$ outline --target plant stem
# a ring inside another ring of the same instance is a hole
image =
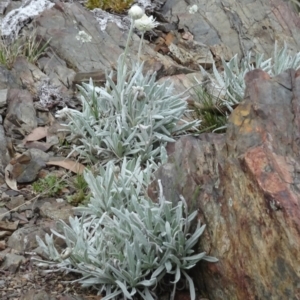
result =
[[[142,34],[139,46],[138,55],[138,63],[140,61],[141,51],[142,46],[144,38],[144,32],[143,30]]]
[[[131,19],[131,23],[129,31],[127,40],[125,49],[123,54],[122,67],[122,73],[123,73],[125,62],[126,57],[128,53],[129,45],[130,38],[131,38],[134,26],[134,21],[135,20]]]

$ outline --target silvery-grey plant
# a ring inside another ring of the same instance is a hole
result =
[[[93,84],[92,80],[88,83],[84,83],[78,87],[81,93],[82,111],[68,109],[64,111],[70,119],[68,127],[72,134],[71,139],[79,141],[73,150],[93,163],[100,162],[104,164],[111,160],[119,161],[126,157],[141,157],[142,163],[151,158],[159,158],[162,150],[167,142],[174,142],[174,136],[199,125],[199,120],[189,121],[185,120],[183,116],[187,109],[187,104],[183,95],[173,95],[173,85],[168,81],[161,83],[156,82],[156,74],[143,74],[143,63],[133,62],[130,69],[126,63],[126,55],[134,24],[141,31],[148,30],[158,25],[153,18],[143,15],[141,19],[133,19],[124,53],[118,59],[116,72],[117,82],[112,79],[113,73],[106,74],[106,83],[104,87],[98,87]],[[139,44],[141,48],[143,38]]]
[[[74,208],[77,211],[82,214],[89,215],[94,215],[100,217],[105,213],[112,214],[111,208],[118,209],[122,207],[127,207],[131,201],[133,196],[137,198],[145,196],[145,191],[148,185],[151,182],[154,171],[157,169],[157,165],[153,162],[148,161],[142,169],[141,166],[141,159],[139,158],[131,160],[127,160],[126,157],[122,161],[121,166],[117,166],[111,161],[104,166],[100,166],[97,177],[91,172],[85,172],[84,177],[90,188],[92,195],[87,206]]]
[[[228,62],[221,60],[225,71],[219,72],[214,64],[213,66],[213,75],[216,82],[216,86],[227,92],[225,98],[219,98],[229,110],[232,110],[232,106],[239,103],[244,98],[245,84],[244,77],[246,73],[256,68],[263,70],[272,76],[276,76],[289,68],[294,68],[296,69],[300,67],[300,51],[294,55],[290,55],[286,44],[280,49],[279,49],[276,41],[274,48],[273,58],[264,59],[264,54],[257,54],[253,62],[252,53],[248,52],[246,57],[244,57],[239,63],[238,55],[236,55]],[[202,73],[206,74],[206,71],[202,68]]]
[[[197,124],[197,120],[189,123],[181,118],[186,110],[186,103],[181,95],[172,95],[172,86],[167,82],[161,84],[155,83],[155,75],[143,75],[143,64],[134,63],[129,71],[125,59],[128,48],[128,42],[124,54],[119,57],[117,71],[117,84],[112,79],[112,73],[107,75],[105,87],[95,87],[91,81],[79,88],[81,92],[83,108],[81,113],[75,110],[65,109],[60,112],[71,119],[69,126],[74,138],[80,139],[81,145],[76,145],[75,150],[94,163],[102,162],[96,177],[90,172],[85,172],[84,176],[90,187],[92,195],[88,206],[75,208],[81,217],[69,218],[69,224],[63,221],[58,221],[58,229],[45,237],[45,242],[37,236],[37,241],[49,260],[39,262],[40,266],[48,267],[48,271],[61,270],[76,272],[82,276],[78,281],[84,286],[92,286],[105,295],[103,300],[114,299],[132,299],[139,297],[148,300],[155,299],[156,287],[168,273],[173,289],[170,299],[174,299],[177,283],[181,280],[187,281],[190,290],[191,300],[195,300],[195,288],[192,280],[187,271],[201,260],[216,261],[214,257],[207,256],[205,252],[195,254],[194,248],[205,228],[198,220],[196,228],[191,232],[191,225],[198,212],[188,215],[186,204],[183,197],[177,205],[164,199],[161,184],[159,184],[160,193],[157,203],[151,201],[144,192],[152,179],[152,174],[157,168],[156,162],[163,162],[166,158],[165,142],[174,141],[173,135],[181,133]],[[143,30],[155,25],[155,19],[143,16],[143,24],[139,23],[139,29]],[[65,241],[66,247],[61,254],[57,249],[54,242],[53,235],[60,237]],[[136,8],[132,12],[132,24],[142,15],[142,11]],[[131,25],[130,32],[134,29]]]
[[[197,125],[199,121],[188,122],[182,119],[186,109],[186,102],[181,95],[172,95],[173,86],[166,82],[159,84],[155,81],[155,75],[142,75],[143,64],[135,67],[129,71],[125,67],[122,75],[122,59],[118,61],[118,81],[116,85],[108,75],[106,87],[97,87],[91,82],[80,87],[83,107],[81,112],[69,109],[68,113],[71,120],[69,127],[73,135],[80,139],[81,145],[77,145],[73,148],[84,157],[89,159],[93,163],[100,162],[105,163],[110,160],[120,160],[124,157],[134,157],[141,156],[143,162],[151,158],[160,156],[161,148],[168,142],[174,142],[173,134],[180,134]]]
[[[37,238],[39,245],[48,257],[50,261],[38,261],[39,265],[49,268],[49,272],[56,270],[65,270],[79,273],[82,277],[77,281],[87,287],[92,286],[105,295],[103,300],[114,299],[134,299],[139,296],[147,300],[154,300],[157,286],[168,273],[170,278],[169,285],[174,285],[170,300],[174,298],[177,283],[181,280],[186,280],[190,291],[191,299],[195,300],[195,288],[192,280],[187,271],[202,259],[212,262],[218,261],[213,257],[207,256],[205,252],[195,254],[194,248],[205,228],[199,221],[193,232],[190,231],[192,222],[197,217],[197,212],[188,215],[186,204],[183,196],[179,203],[175,205],[165,199],[160,182],[159,187],[160,192],[157,203],[151,202],[143,192],[144,184],[152,170],[151,164],[143,170],[136,167],[136,162],[124,160],[120,170],[116,170],[115,165],[111,162],[101,169],[99,177],[95,178],[89,173],[85,173],[86,180],[92,179],[91,189],[94,199],[88,208],[76,208],[83,216],[69,219],[70,226],[61,220],[58,225],[59,233],[52,230],[52,235],[46,235],[45,242]],[[56,248],[53,239],[53,234],[61,238],[66,242],[67,248],[60,254]]]

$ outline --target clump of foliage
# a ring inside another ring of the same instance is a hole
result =
[[[173,95],[173,86],[167,81],[161,84],[156,82],[156,74],[143,74],[143,63],[133,63],[130,70],[125,62],[126,55],[128,51],[128,41],[124,53],[119,58],[117,64],[117,82],[113,82],[113,72],[106,75],[106,83],[104,87],[97,87],[91,82],[78,87],[81,93],[82,111],[67,109],[63,112],[72,120],[67,127],[71,132],[71,140],[75,139],[80,142],[73,149],[92,164],[100,161],[103,165],[111,160],[120,161],[125,157],[132,158],[141,156],[143,162],[153,158],[159,158],[163,154],[166,143],[175,141],[174,136],[179,135],[199,124],[199,120],[186,121],[183,117],[188,105],[182,95]],[[139,28],[153,28],[156,23],[154,19],[144,15],[142,22],[138,23]],[[137,15],[142,15],[139,7]],[[131,26],[129,36],[132,32],[134,26]]]
[[[89,186],[84,177],[83,174],[77,174],[76,176],[71,179],[70,185],[75,188],[75,193],[72,195],[67,197],[68,202],[75,206],[80,205],[85,205],[89,202],[90,194],[89,190]]]
[[[209,94],[204,88],[199,88],[199,87],[194,90],[195,95],[194,98],[195,100],[193,104],[194,112],[195,117],[202,120],[199,130],[203,131],[217,131],[220,133],[224,132],[226,127],[227,121],[227,116],[221,101],[213,95]]]
[[[299,12],[300,10],[300,2],[297,0],[288,0],[292,7],[296,12]]]
[[[217,85],[221,87],[226,93],[226,98],[221,99],[228,110],[232,111],[232,107],[239,103],[244,98],[245,84],[244,78],[246,73],[254,69],[261,69],[266,72],[271,76],[275,76],[290,68],[298,69],[300,66],[300,52],[294,55],[289,55],[286,43],[283,48],[279,49],[276,42],[275,45],[273,57],[264,60],[264,54],[257,54],[254,61],[253,61],[251,52],[248,52],[247,56],[242,59],[241,63],[240,63],[236,54],[228,63],[222,60],[224,71],[220,73],[214,64],[213,66],[213,73]],[[206,72],[202,69],[204,73]]]
[[[46,50],[48,46],[49,41],[45,43],[38,39],[34,32],[28,36],[24,35],[13,41],[9,41],[4,39],[0,39],[0,64],[3,65],[9,69],[11,69],[17,58],[17,57],[21,56],[25,57],[29,62],[34,64],[38,59]]]
[[[43,265],[47,264],[51,269],[56,268],[61,270],[74,271],[82,275],[79,281],[85,287],[92,286],[107,295],[102,300],[115,299],[122,295],[127,299],[132,299],[138,296],[148,300],[154,300],[155,289],[167,273],[169,277],[168,285],[173,286],[172,295],[174,296],[177,283],[181,280],[187,280],[191,295],[191,299],[195,299],[195,288],[192,280],[187,271],[202,259],[213,262],[217,261],[214,257],[207,256],[205,252],[195,254],[194,247],[206,227],[198,221],[194,232],[190,235],[190,227],[198,212],[188,215],[186,204],[184,200],[175,205],[165,199],[160,185],[159,202],[155,203],[148,199],[144,192],[147,182],[151,177],[154,165],[149,164],[143,170],[139,167],[140,161],[133,160],[129,161],[125,159],[120,169],[117,171],[112,161],[100,169],[100,174],[95,178],[90,171],[85,174],[86,181],[89,182],[92,194],[91,203],[86,207],[77,207],[76,210],[86,216],[81,218],[69,218],[70,226],[63,221],[59,221],[59,229],[63,234],[53,231],[53,234],[65,240],[67,247],[63,253],[59,254],[53,242],[53,236],[46,235],[46,243],[37,238],[40,245],[51,261],[42,261]]]
[[[106,83],[104,87],[96,87],[92,81],[79,87],[82,97],[82,112],[65,108],[59,112],[59,116],[67,116],[70,121],[67,127],[71,134],[71,139],[78,143],[73,149],[87,160],[95,164],[99,163],[97,177],[90,171],[85,171],[84,178],[89,186],[92,195],[88,204],[74,208],[81,217],[69,218],[69,224],[59,220],[59,233],[53,230],[51,235],[46,235],[45,242],[37,237],[37,241],[48,257],[49,261],[40,261],[41,265],[48,267],[48,271],[63,270],[79,273],[82,277],[78,280],[83,286],[96,288],[100,294],[105,294],[102,300],[115,299],[133,299],[140,298],[148,300],[156,299],[157,286],[165,284],[172,287],[170,300],[174,298],[177,285],[180,280],[188,284],[192,300],[196,298],[194,284],[187,271],[202,259],[215,263],[216,259],[194,249],[206,226],[195,220],[198,212],[189,213],[183,196],[179,203],[172,203],[164,198],[162,188],[159,183],[160,193],[156,203],[150,199],[145,191],[160,163],[166,159],[165,143],[175,141],[175,136],[184,133],[189,129],[199,125],[199,121],[187,121],[182,118],[188,106],[182,95],[172,95],[172,86],[167,82],[159,85],[155,80],[155,75],[143,74],[143,64],[133,62],[130,71],[125,60],[135,20],[141,19],[138,25],[140,30],[148,30],[156,26],[155,19],[146,16],[141,8],[135,6],[130,13],[132,21],[124,54],[119,57],[117,68],[117,83],[114,82],[112,73],[106,75]],[[55,247],[53,234],[61,238],[66,242],[66,249],[60,254]]]
[[[94,8],[99,8],[106,11],[111,11],[117,13],[122,13],[128,9],[132,4],[135,1],[131,0],[88,0],[86,4],[86,7],[91,10],[96,9]]]
[[[83,108],[81,112],[69,109],[67,113],[71,120],[69,127],[73,137],[79,138],[81,144],[74,147],[76,152],[93,163],[100,162],[105,163],[113,159],[118,161],[126,157],[134,157],[141,156],[143,161],[160,156],[162,149],[167,142],[175,142],[173,135],[180,134],[200,123],[196,121],[188,122],[182,119],[187,105],[181,95],[172,95],[173,86],[166,82],[159,84],[155,81],[155,75],[142,75],[143,64],[137,66],[127,72],[126,66],[123,70],[121,58],[118,63],[118,79],[116,85],[111,78],[112,74],[107,77],[106,87],[97,87],[91,82],[80,87]]]
[[[33,188],[34,192],[39,193],[43,193],[51,197],[58,195],[65,187],[66,186],[65,182],[56,176],[54,175],[48,175],[44,178],[41,178],[37,181],[33,183]]]

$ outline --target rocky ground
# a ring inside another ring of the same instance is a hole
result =
[[[0,1],[2,14],[8,25],[3,32],[7,37],[25,34],[29,36],[33,29],[39,41],[48,42],[48,47],[35,63],[31,63],[24,57],[17,57],[9,67],[0,65],[0,172],[0,261],[0,299],[65,299],[102,299],[94,291],[83,289],[76,284],[64,283],[76,279],[76,275],[54,273],[44,274],[43,270],[35,266],[32,257],[43,257],[36,241],[37,234],[42,240],[59,219],[67,221],[69,217],[74,215],[72,207],[85,199],[89,191],[82,186],[83,196],[77,195],[79,189],[74,182],[85,166],[78,164],[74,156],[66,160],[70,147],[63,132],[61,123],[55,116],[55,112],[65,106],[81,109],[75,85],[93,78],[94,82],[103,83],[105,70],[112,69],[124,48],[129,21],[114,15],[110,21],[106,14],[98,11],[93,14],[76,1],[46,1],[48,9],[37,9],[38,1],[32,1],[27,11],[20,1]],[[288,7],[278,0],[274,1],[271,11],[265,1],[257,1],[251,5],[246,1],[232,1],[230,8],[222,6],[218,1],[203,1],[195,9],[185,1],[167,1],[163,3],[152,1],[153,7],[147,7],[149,13],[153,13],[160,23],[159,27],[148,35],[142,57],[145,62],[145,71],[157,72],[157,80],[171,79],[175,85],[175,92],[180,92],[203,80],[203,75],[199,71],[199,64],[209,70],[215,61],[218,66],[221,56],[229,60],[236,52],[241,56],[250,49],[270,54],[273,48],[273,35],[282,43],[288,35],[291,49],[299,49],[300,30],[289,30],[299,27],[299,16],[288,11]],[[130,46],[132,55],[136,55],[139,43],[139,35],[135,34]],[[57,182],[44,185],[39,180],[50,174],[57,178]],[[178,293],[175,300],[186,300],[190,297],[185,293]],[[40,12],[32,17],[33,10]],[[34,190],[33,185],[38,182],[38,186]],[[50,193],[54,185],[55,192]]]
[[[70,150],[65,134],[59,131],[63,127],[54,117],[55,111],[65,106],[80,108],[75,86],[92,77],[95,82],[100,78],[99,83],[103,81],[105,69],[116,61],[121,49],[114,46],[115,40],[110,37],[107,39],[103,50],[93,44],[88,44],[87,51],[92,57],[81,56],[75,57],[66,50],[73,49],[76,43],[73,33],[68,32],[78,21],[79,15],[84,29],[92,34],[98,45],[105,34],[94,29],[97,19],[88,20],[91,14],[80,5],[57,2],[53,10],[45,11],[46,15],[40,14],[36,24],[29,25],[28,29],[34,27],[39,37],[44,34],[48,35],[52,25],[44,32],[44,21],[59,17],[69,29],[60,32],[66,35],[62,39],[66,45],[54,51],[64,52],[74,61],[67,63],[53,52],[56,46],[50,45],[47,54],[42,55],[36,64],[31,64],[25,57],[18,57],[9,70],[4,66],[0,66],[1,106],[2,124],[0,130],[0,142],[2,174],[0,181],[0,236],[0,259],[2,260],[0,274],[0,299],[101,299],[94,290],[81,288],[78,284],[66,283],[77,278],[75,274],[45,273],[43,269],[37,267],[32,259],[44,257],[36,241],[37,235],[44,239],[46,233],[51,233],[50,229],[55,227],[55,221],[61,219],[67,221],[69,217],[74,215],[72,209],[89,194],[87,189],[81,191],[85,195],[76,200],[76,188],[73,183],[84,167],[76,162],[74,158],[65,159]],[[39,180],[45,178],[48,174],[57,178],[57,190],[51,194],[52,185],[42,185]],[[21,3],[11,2],[3,12],[6,15],[15,8],[20,7]],[[25,19],[29,13],[20,8],[19,12]],[[109,50],[116,49],[108,56],[103,58],[103,54]],[[122,33],[119,29],[115,28],[111,36]],[[50,32],[52,41],[59,42],[54,36],[56,32]],[[178,89],[183,90],[180,77],[178,77]],[[98,56],[98,62],[91,64],[92,58]],[[33,188],[35,182],[41,185],[39,190]],[[178,295],[183,299],[188,296],[184,294]],[[149,64],[148,69],[153,69],[153,64]],[[155,53],[148,45],[148,51]],[[79,47],[85,46],[83,41]],[[70,202],[69,197],[75,196]],[[79,27],[76,32],[81,32]]]

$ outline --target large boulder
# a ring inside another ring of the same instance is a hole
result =
[[[206,134],[195,137],[189,136],[183,137],[168,150],[172,153],[167,164],[159,169],[156,177],[162,181],[166,197],[173,201],[178,201],[180,193],[186,198],[190,210],[198,209],[200,220],[207,225],[205,233],[200,240],[199,251],[205,251],[219,259],[219,263],[201,263],[194,276],[202,293],[206,293],[210,300],[223,299],[298,299],[300,295],[300,172],[299,156],[300,152],[300,71],[290,70],[274,78],[270,78],[268,74],[260,70],[255,70],[248,73],[245,78],[247,88],[244,101],[235,109],[230,117],[227,133],[222,135]],[[155,183],[150,188],[150,195],[155,196]]]

